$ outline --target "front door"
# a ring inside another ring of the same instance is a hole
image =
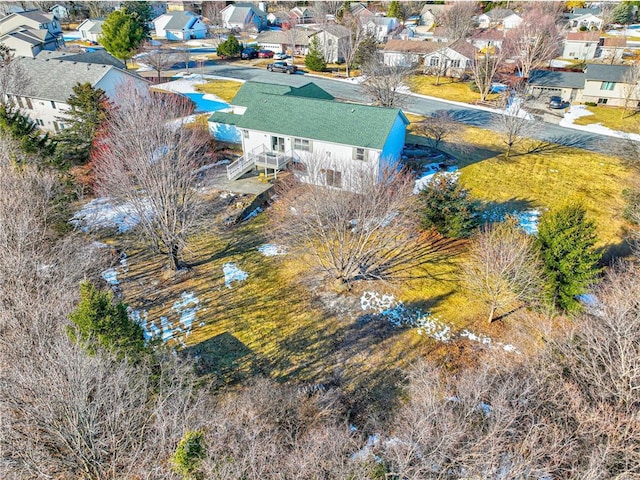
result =
[[[282,137],[271,136],[271,149],[273,152],[277,152],[281,153],[285,151],[285,139]]]

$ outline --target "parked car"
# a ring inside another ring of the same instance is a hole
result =
[[[291,57],[286,54],[287,53],[275,53],[273,56],[274,60],[285,60]]]
[[[258,57],[261,58],[270,58],[274,57],[274,52],[270,50],[262,49],[260,50],[258,50]]]
[[[297,72],[297,66],[291,65],[286,62],[277,61],[266,65],[267,70],[272,71],[278,71],[284,73],[291,74]]]
[[[250,59],[257,58],[258,56],[258,51],[254,48],[246,48],[242,50],[241,55],[241,59]]]
[[[548,106],[552,109],[561,109],[565,107],[567,102],[564,102],[560,96],[552,96],[550,99]]]

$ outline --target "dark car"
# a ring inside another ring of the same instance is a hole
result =
[[[285,62],[277,61],[266,65],[267,70],[272,71],[277,71],[289,74],[295,73],[297,71],[297,67],[295,65],[291,65]]]
[[[561,109],[565,107],[565,103],[560,96],[552,96],[550,99],[548,106],[552,109]]]
[[[258,50],[258,57],[261,58],[271,58],[274,56],[274,52],[270,50],[262,49],[260,50]]]
[[[242,50],[241,55],[241,59],[250,59],[257,58],[258,56],[258,51],[254,48],[246,48]]]

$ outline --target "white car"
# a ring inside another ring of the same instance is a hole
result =
[[[273,57],[274,60],[284,60],[290,57],[287,54],[283,53],[275,53]]]

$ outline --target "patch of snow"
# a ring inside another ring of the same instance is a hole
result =
[[[504,111],[504,115],[514,116],[528,120],[533,120],[533,116],[527,112],[522,108],[523,99],[519,97],[515,97],[511,99]]]
[[[187,336],[190,334],[196,314],[200,307],[199,306],[200,300],[191,292],[183,292],[181,295],[181,300],[174,303],[170,311],[180,315],[180,322],[182,325],[181,331]]]
[[[119,282],[118,278],[117,280],[118,272],[115,268],[108,268],[101,273],[101,276],[105,281],[108,285],[114,286],[119,285],[120,282]]]
[[[228,262],[223,265],[223,271],[225,280],[225,284],[228,288],[232,288],[231,283],[234,281],[242,282],[248,278],[248,273],[242,270],[234,263]]]
[[[587,110],[586,106],[582,105],[576,105],[570,107],[569,111],[565,113],[564,118],[559,122],[559,126],[568,127],[598,134],[620,138],[628,138],[635,141],[640,141],[640,134],[626,133],[613,130],[599,123],[586,125],[575,125],[574,120],[578,118],[594,114]]]
[[[220,194],[220,198],[221,198],[225,199],[234,197],[237,194],[230,192],[224,192]]]
[[[231,163],[229,159],[225,159],[213,163],[211,164],[205,165],[199,168],[194,171],[195,174],[201,173],[206,171],[217,166],[225,165]]]
[[[154,85],[154,89],[167,91],[177,93],[201,93],[196,90],[195,86],[197,85],[206,83],[205,79],[199,75],[191,75],[193,76],[186,77],[186,76],[180,79],[156,85]]]
[[[148,312],[145,310],[141,311],[137,310],[129,309],[128,313],[130,318],[140,325],[143,329],[145,340],[149,340],[156,337],[160,337],[162,333],[161,329],[153,322],[150,322],[148,318]]]
[[[491,404],[490,406],[489,404],[482,402],[480,402],[477,406],[476,408],[481,411],[482,411],[485,416],[487,416],[491,414],[492,410]]]
[[[434,171],[429,164],[427,167],[428,168],[427,172],[416,180],[414,185],[413,194],[417,194],[430,184],[436,174],[440,173],[454,177],[458,177],[460,173],[457,166],[449,166],[444,172],[438,169]],[[438,165],[436,164],[430,164],[433,165]]]
[[[498,207],[493,209],[484,211],[481,216],[483,221],[491,223],[500,222],[504,220],[508,215],[516,218],[520,227],[528,234],[533,235],[537,235],[541,211],[537,209],[529,209],[521,211],[515,210],[509,211],[502,207]]]
[[[463,331],[459,333],[460,338],[461,337],[465,337],[472,341],[478,342],[485,345],[490,345],[492,341],[491,338],[483,336],[484,335],[477,335],[465,329]]]
[[[269,257],[274,256],[285,255],[287,250],[283,247],[273,244],[262,244],[257,250],[264,256]]]
[[[124,233],[130,230],[139,224],[140,218],[132,205],[129,203],[116,204],[112,199],[102,197],[91,200],[75,213],[69,222],[74,226],[84,232],[89,232],[95,230],[111,228],[117,228],[118,233]],[[147,208],[148,214],[151,214],[150,204]]]
[[[264,210],[260,207],[256,207],[255,209],[248,214],[247,215],[247,216],[242,219],[242,222],[244,222],[252,218],[255,218],[258,214],[262,212]]]
[[[572,62],[570,61],[564,60],[554,59],[550,61],[550,67],[562,68],[572,64]]]

